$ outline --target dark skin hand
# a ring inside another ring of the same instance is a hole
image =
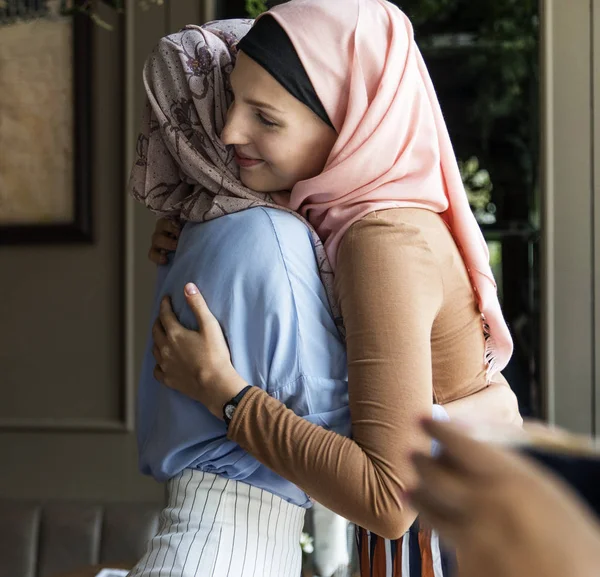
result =
[[[415,455],[414,463],[419,475],[419,483],[409,496],[414,508],[419,511],[422,519],[439,531],[442,538],[457,550],[461,577],[597,577],[600,573],[600,525],[594,516],[571,490],[548,471],[515,452],[474,440],[459,425],[426,420],[423,425],[427,433],[442,444],[442,453],[437,459],[427,455]]]
[[[157,221],[155,229],[151,239],[151,246],[147,257],[154,263],[158,265],[162,265],[167,264],[167,254],[176,250],[181,228],[178,222],[166,218],[162,218]]]

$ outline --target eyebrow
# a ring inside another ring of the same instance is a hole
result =
[[[251,106],[255,106],[255,107],[267,109],[280,114],[283,114],[283,111],[268,103],[263,101],[253,99],[242,99],[245,103]],[[233,91],[233,80],[234,76],[232,72],[230,78],[230,84]]]
[[[274,112],[281,113],[283,112],[279,109],[265,102],[252,99],[244,99],[245,103],[255,107],[268,109]]]

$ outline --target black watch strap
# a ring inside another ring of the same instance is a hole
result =
[[[250,384],[243,389],[234,397],[223,406],[223,416],[226,426],[228,427],[233,417],[235,410],[245,395],[252,387]]]

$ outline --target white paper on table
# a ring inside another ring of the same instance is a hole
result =
[[[125,577],[129,574],[129,570],[115,569],[105,568],[100,571],[95,577]]]

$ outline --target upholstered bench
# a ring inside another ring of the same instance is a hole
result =
[[[52,577],[80,570],[95,565],[108,565],[125,568],[131,567],[144,553],[147,542],[157,531],[161,506],[157,504],[120,503],[100,504],[85,502],[37,502],[0,500],[0,577]]]

